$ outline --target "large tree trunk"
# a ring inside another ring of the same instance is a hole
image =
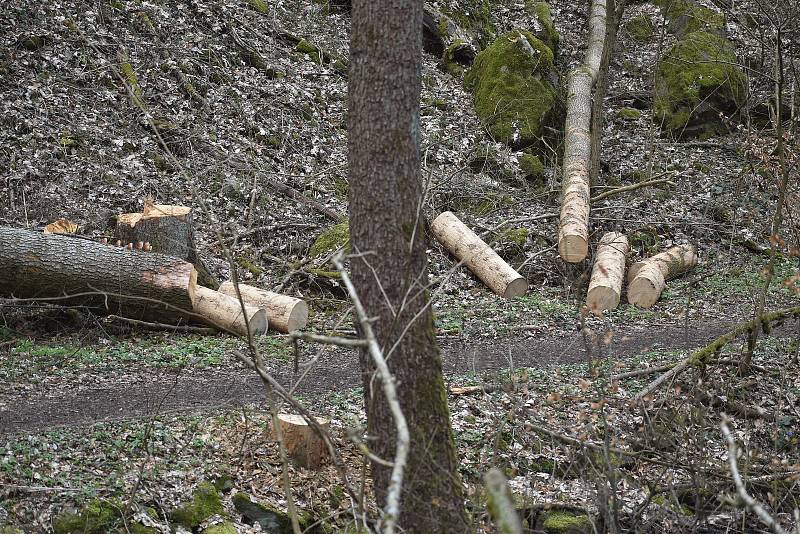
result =
[[[592,0],[589,22],[589,33],[588,46],[583,63],[570,73],[567,85],[567,114],[565,124],[565,133],[562,187],[562,205],[561,209],[558,246],[560,255],[565,262],[575,263],[583,261],[588,253],[588,230],[590,194],[590,165],[591,149],[590,132],[592,97],[591,92],[599,72],[606,30],[606,8],[604,0]]]
[[[427,300],[426,232],[421,214],[422,190],[419,148],[420,137],[419,104],[421,81],[422,23],[423,1],[353,0],[349,87],[349,150],[350,178],[349,201],[351,242],[354,252],[363,254],[352,258],[353,280],[370,317],[375,317],[374,330],[398,385],[399,398],[412,437],[403,486],[399,525],[404,533],[462,533],[471,531],[464,505],[463,488],[458,475],[458,464],[432,315]],[[361,364],[371,449],[379,458],[394,458],[394,423],[380,384],[373,380],[375,369],[369,354],[362,350]],[[384,504],[391,468],[379,463],[371,464],[375,495]]]
[[[192,264],[173,257],[106,245],[83,239],[56,234],[43,234],[22,229],[0,227],[0,294],[20,298],[49,298],[66,297],[58,303],[73,304],[77,303],[103,307],[118,314],[136,318],[153,317],[172,322],[182,317],[181,312],[192,313],[196,282],[196,272]]]

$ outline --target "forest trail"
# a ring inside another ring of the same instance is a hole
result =
[[[227,370],[211,369],[185,369],[180,373],[151,369],[126,376],[125,381],[93,384],[82,381],[59,388],[59,392],[49,392],[41,388],[33,389],[26,397],[7,404],[14,407],[0,412],[0,435],[41,430],[53,427],[83,425],[97,422],[141,418],[167,413],[194,413],[258,402],[264,398],[264,388],[255,373],[242,367]],[[445,374],[450,376],[515,367],[546,368],[561,364],[585,361],[588,355],[579,331],[548,339],[520,337],[474,340],[440,338]],[[731,324],[706,322],[697,324],[676,324],[622,329],[615,332],[614,339],[604,353],[614,359],[621,360],[655,349],[670,351],[703,346],[727,330]],[[353,351],[328,347],[296,389],[296,393],[308,397],[334,392],[342,392],[360,386],[358,355]],[[270,361],[270,372],[284,385],[291,385],[294,379],[293,362],[282,360]],[[788,335],[795,330],[790,324],[772,335]]]

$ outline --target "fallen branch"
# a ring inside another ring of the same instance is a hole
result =
[[[689,367],[698,367],[709,363],[712,357],[718,353],[723,347],[743,334],[748,333],[756,329],[768,331],[772,323],[791,317],[800,317],[800,306],[767,313],[748,321],[741,323],[706,346],[697,350],[669,370],[657,378],[635,396],[633,400],[640,401],[646,396],[650,394],[662,384],[676,376]]]
[[[449,387],[449,394],[456,396],[467,395],[475,393],[490,393],[498,390],[500,386],[496,384],[485,384],[487,385],[467,386],[460,387],[456,386]]]
[[[305,341],[347,347],[368,347],[368,342],[364,339],[328,336],[297,331],[293,331],[288,334],[293,339],[300,339]]]
[[[732,477],[739,495],[745,503],[748,509],[754,513],[764,525],[771,529],[777,534],[791,534],[786,530],[747,492],[744,483],[738,470],[737,459],[738,450],[734,439],[727,424],[727,419],[724,415],[720,424],[721,430],[728,446],[728,460]]]
[[[164,331],[186,333],[192,333],[204,335],[214,335],[220,332],[216,328],[203,327],[188,325],[176,325],[138,320],[112,314],[107,316],[105,319],[110,322],[122,322],[149,330],[154,331]]]
[[[664,184],[675,186],[676,184],[667,178],[660,178],[646,181],[635,184],[619,187],[599,194],[591,198],[591,202],[594,203],[612,196],[646,187]]]

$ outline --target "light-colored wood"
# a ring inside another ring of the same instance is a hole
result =
[[[593,313],[598,314],[606,310],[614,309],[619,305],[621,292],[625,274],[626,258],[629,251],[629,244],[627,239],[623,234],[615,232],[608,232],[601,238],[598,248],[586,300],[586,305]]]
[[[250,333],[254,336],[265,334],[268,326],[265,310],[245,304],[244,308],[247,318],[246,323],[241,303],[236,299],[211,289],[197,285],[194,302],[194,312],[202,317],[206,323],[217,328],[228,331],[241,336],[248,336],[247,324],[249,323]]]
[[[282,432],[283,442],[288,454],[298,466],[310,469],[319,469],[328,458],[329,452],[322,438],[315,433],[313,429],[302,416],[291,414],[279,414],[278,419]],[[330,426],[329,421],[325,419],[317,418],[315,420],[323,430],[328,431]],[[275,435],[273,430],[273,439]]]
[[[648,308],[655,304],[666,286],[666,282],[663,274],[657,263],[653,262],[646,263],[638,269],[638,273],[628,285],[627,296],[629,303],[641,308]]]
[[[52,234],[65,233],[69,234],[77,232],[78,226],[73,222],[63,218],[61,218],[47,225],[46,225],[43,231],[46,234]]]
[[[285,333],[302,329],[306,326],[309,312],[308,306],[303,300],[239,283],[239,290],[245,303],[265,310],[270,328]],[[220,285],[219,292],[237,299],[236,290],[231,280]]]
[[[588,45],[583,63],[574,69],[569,75],[567,85],[567,110],[566,114],[562,184],[562,203],[560,216],[558,245],[559,253],[563,260],[570,263],[582,262],[588,253],[588,227],[590,208],[591,114],[592,90],[599,72],[606,30],[606,4],[604,0],[593,0],[591,4]]]
[[[632,282],[637,275],[640,269],[646,264],[652,262],[657,263],[663,274],[666,282],[694,268],[698,262],[698,258],[697,251],[695,246],[686,244],[672,247],[665,251],[640,261],[636,262],[629,268],[628,275],[628,281]]]
[[[628,302],[642,308],[649,308],[657,302],[666,285],[666,281],[674,278],[694,268],[698,264],[698,259],[696,247],[692,245],[679,245],[671,248],[652,257],[635,263],[630,267],[628,277]]]
[[[122,247],[110,247],[98,242],[57,234],[45,234],[16,228],[0,227],[0,295],[21,298],[57,299],[60,304],[96,306],[112,313],[138,319],[157,319],[162,322],[185,321],[184,312],[192,313],[197,273],[190,263],[161,254],[147,253]]]
[[[446,211],[437,216],[431,224],[431,230],[436,239],[452,254],[492,290],[497,294],[505,298],[511,298],[526,294],[528,286],[527,280],[518,273],[501,258],[496,252],[465,225],[451,212]]]

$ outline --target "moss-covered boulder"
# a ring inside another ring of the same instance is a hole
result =
[[[639,14],[641,15],[634,16],[623,25],[623,29],[626,35],[636,42],[643,43],[649,41],[652,37],[655,29],[651,17],[645,14]]]
[[[563,510],[555,510],[542,513],[539,519],[540,523],[540,529],[548,534],[591,534],[595,531],[592,522],[588,516],[584,514],[577,514]]]
[[[326,253],[335,251],[339,247],[348,247],[350,238],[349,229],[349,221],[346,220],[331,227],[320,234],[311,246],[309,252],[309,257],[318,257]]]
[[[552,19],[550,8],[547,2],[534,0],[526,0],[525,5],[525,11],[532,19],[530,32],[544,43],[556,54],[557,52],[560,36],[556,29]]]
[[[722,13],[702,6],[695,0],[655,0],[654,3],[661,8],[664,15],[668,22],[668,30],[679,37],[699,31],[715,34],[723,38],[724,35],[725,18]]]
[[[192,501],[173,511],[171,515],[171,521],[186,528],[191,529],[195,528],[214,515],[224,515],[224,510],[219,493],[212,483],[204,482],[199,484],[193,494]]]
[[[617,117],[625,121],[633,121],[638,120],[641,116],[641,111],[637,109],[629,107],[622,107],[617,112]]]
[[[687,35],[676,43],[665,55],[658,66],[654,112],[665,130],[679,137],[709,137],[727,130],[719,118],[719,114],[731,115],[737,113],[745,98],[745,78],[737,63],[737,59],[731,43],[725,39],[707,32],[695,32]]]
[[[479,53],[473,66],[465,77],[465,86],[473,92],[476,112],[492,136],[498,141],[520,148],[538,144],[544,135],[546,126],[558,124],[558,97],[557,90],[558,76],[553,67],[553,51],[527,30],[514,30],[498,38],[487,48]]]

